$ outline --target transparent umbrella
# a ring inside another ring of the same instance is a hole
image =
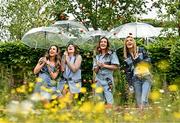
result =
[[[109,38],[109,32],[108,31],[100,30],[92,30],[94,31],[89,31],[82,35],[83,40],[87,43],[84,44],[85,47],[88,47],[89,50],[92,50],[94,48],[101,37],[105,37]]]
[[[111,30],[111,36],[109,37],[114,38],[125,38],[130,34],[128,33],[132,33],[133,36],[137,38],[155,37],[159,36],[158,35],[157,30],[156,32],[156,28],[151,25],[146,23],[134,22],[132,23],[127,23],[118,27],[115,28]]]
[[[51,26],[56,27],[62,32],[62,34],[68,35],[67,36],[69,40],[66,42],[63,43],[66,43],[62,45],[67,45],[68,42],[69,41],[74,42],[74,43],[79,45],[83,45],[84,41],[83,43],[82,35],[86,33],[88,31],[86,27],[82,24],[78,22],[69,20],[66,20],[62,21],[58,21],[56,22]]]
[[[46,49],[50,47],[50,45],[57,45],[61,47],[61,44],[63,44],[63,42],[68,41],[68,37],[66,35],[62,34],[58,28],[54,27],[37,27],[39,28],[34,28],[30,30],[24,35],[22,39],[23,43],[33,48],[39,48]]]

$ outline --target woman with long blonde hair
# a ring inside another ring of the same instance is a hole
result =
[[[133,37],[131,36],[127,36],[127,37],[124,41],[124,52],[123,50],[124,56],[124,60],[126,64],[126,68],[125,71],[127,80],[129,84],[129,87],[134,89],[137,106],[142,109],[143,109],[144,105],[145,107],[148,103],[148,95],[150,91],[151,85],[151,74],[149,68],[150,70],[150,58],[149,58],[147,53],[143,47],[137,47],[136,43]]]

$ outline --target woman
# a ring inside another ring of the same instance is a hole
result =
[[[149,71],[150,64],[150,59],[148,56],[147,52],[141,47],[137,47],[134,38],[131,36],[129,36],[125,39],[124,44],[124,59],[126,64],[126,68],[125,73],[126,71],[126,77],[130,87],[134,87],[136,102],[138,107],[142,109],[143,107],[147,105],[148,101],[148,95],[150,91],[151,85],[151,75]]]
[[[69,90],[72,98],[73,94],[80,93],[81,85],[81,68],[80,70],[82,59],[81,55],[79,55],[77,49],[78,51],[78,47],[75,44],[71,43],[67,46],[65,53],[64,51],[64,54],[62,60],[62,68],[63,74],[62,79],[58,84],[58,89],[60,89],[61,93],[63,90],[63,94],[65,94],[67,93],[67,89],[68,88],[68,92]],[[66,89],[65,85],[67,83],[68,86]]]
[[[60,65],[61,67],[60,60],[60,50],[57,45],[52,45],[48,50],[45,56],[40,58],[37,64],[34,69],[34,74],[37,74],[38,76],[41,80],[36,83],[35,92],[37,92],[41,94],[42,96],[44,95],[43,99],[44,98],[48,100],[51,99],[51,95],[55,94],[59,95],[61,93],[56,92],[57,88],[57,81],[60,70]]]
[[[99,94],[96,95],[99,95],[104,100],[105,100],[107,108],[112,108],[113,100],[112,88],[113,86],[113,70],[117,69],[119,64],[119,61],[117,57],[116,53],[110,50],[109,49],[110,45],[108,39],[106,37],[102,37],[99,41],[97,45],[97,49],[96,50],[98,54],[96,56],[93,65],[93,70],[95,71],[96,75],[95,82],[96,80],[96,85],[97,89],[99,87],[103,88],[103,93]]]

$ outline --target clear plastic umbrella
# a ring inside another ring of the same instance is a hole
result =
[[[94,48],[101,37],[105,37],[109,38],[109,32],[108,31],[100,30],[92,30],[94,31],[89,31],[82,35],[83,40],[87,43],[84,44],[85,47],[89,47],[87,48],[91,50]]]
[[[69,41],[74,42],[74,43],[79,45],[83,45],[84,42],[83,41],[82,36],[88,31],[86,27],[82,24],[79,22],[69,20],[65,20],[63,21],[59,21],[55,22],[52,26],[54,27],[58,27],[58,28],[62,33],[63,34],[67,35],[67,36],[69,40]],[[63,43],[66,43],[64,44],[62,45],[67,45],[68,41]]]
[[[114,38],[126,38],[130,33],[134,36],[132,37],[142,38],[153,37],[157,37],[158,35],[157,30],[156,32],[156,28],[151,25],[146,23],[135,22],[133,23],[127,23],[118,27],[115,28],[111,30],[111,36],[109,37]]]
[[[45,49],[49,48],[50,45],[57,45],[61,47],[63,43],[63,42],[68,41],[68,37],[62,33],[61,33],[59,29],[55,27],[37,27],[39,28],[34,28],[30,30],[24,35],[22,39],[23,43],[33,48],[40,48]]]

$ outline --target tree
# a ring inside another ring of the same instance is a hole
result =
[[[7,3],[7,1],[3,1],[1,0],[0,3],[1,1],[0,8],[0,41],[7,41],[9,37],[9,33],[6,27],[9,23],[10,22],[6,19],[5,14],[6,7]]]
[[[153,3],[153,7],[158,8],[159,17],[163,20],[161,21],[168,21],[168,23],[165,23],[164,27],[169,28],[174,28],[172,29],[178,28],[178,34],[180,37],[180,0],[159,0]]]
[[[60,20],[59,15],[63,14],[64,13],[68,14],[70,13],[74,16],[76,20],[82,22],[85,26],[89,27],[93,27],[96,31],[99,28],[106,30],[109,30],[118,25],[135,20],[135,15],[137,14],[146,13],[146,11],[147,9],[145,0],[85,0],[87,1],[81,0],[58,0],[60,1],[56,1],[54,8],[54,14],[56,15],[56,19],[59,20]]]
[[[6,11],[5,10],[6,15],[6,19],[10,20],[10,25],[7,26],[8,31],[9,29],[11,40],[18,40],[22,38],[22,37],[25,33],[26,32],[32,28],[36,27],[45,26],[52,22],[50,21],[53,20],[52,11],[52,6],[54,2],[53,0],[49,1],[50,0],[9,0],[8,3]]]

